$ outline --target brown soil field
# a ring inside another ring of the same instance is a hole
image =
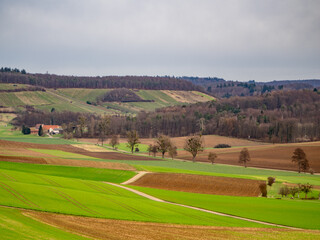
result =
[[[60,150],[68,152],[75,153],[97,158],[109,160],[155,160],[155,159],[147,157],[136,155],[125,154],[118,152],[91,152],[84,149],[83,148],[75,147],[71,145],[62,145],[56,144],[58,145],[50,144],[39,144],[29,143],[19,142],[0,140],[0,148],[10,149],[21,148],[26,148],[45,149],[49,149]]]
[[[73,166],[87,167],[102,168],[117,169],[122,170],[137,170],[128,164],[123,163],[82,160],[67,159],[55,158],[50,155],[29,150],[28,148],[43,149],[55,149],[64,151],[69,152],[76,153],[99,158],[112,159],[120,159],[141,160],[146,159],[145,157],[133,156],[125,154],[109,152],[102,153],[98,152],[90,152],[80,148],[69,145],[59,145],[39,144],[25,143],[15,142],[0,140],[0,161],[22,162],[25,163],[48,164],[56,165]]]
[[[309,161],[310,167],[316,172],[320,172],[320,141],[315,143],[305,144],[271,144],[267,145],[255,146],[248,146],[249,153],[252,160],[246,164],[250,167],[257,167],[275,169],[291,170],[296,171],[298,166],[292,162],[291,158],[295,149],[298,147],[302,148],[305,152]],[[216,163],[228,164],[235,165],[239,165],[238,160],[240,151],[243,148],[239,147],[240,148],[216,149],[207,149],[196,157],[196,160],[199,161],[208,162],[208,152],[215,152],[218,156]],[[184,159],[191,160],[191,154],[185,151],[178,151],[178,158]]]
[[[45,164],[47,164],[47,161],[43,158],[28,157],[18,156],[10,156],[0,155],[0,161],[18,162],[27,163]]]
[[[231,146],[250,146],[269,145],[266,143],[258,142],[254,141],[250,141],[245,139],[240,139],[234,138],[215,135],[204,135],[203,137],[204,141],[204,145],[206,148],[213,147],[218,144],[223,143],[228,144]],[[187,137],[174,137],[170,139],[178,148],[182,149],[184,146]],[[154,138],[141,138],[140,140],[142,144],[154,144],[155,140]],[[86,142],[95,143],[93,144],[99,143],[97,139],[80,139],[81,142]],[[128,142],[126,138],[120,138],[119,141],[120,143],[124,143]]]
[[[132,166],[128,164],[123,163],[111,162],[91,161],[87,160],[76,160],[70,159],[48,158],[31,157],[15,156],[10,156],[0,155],[0,161],[15,162],[27,163],[40,164],[48,164],[53,165],[70,166],[85,167],[102,168],[111,169],[124,170],[135,171],[136,169]]]
[[[198,193],[209,194],[223,195],[236,196],[259,196],[260,192],[259,187],[259,183],[263,182],[263,181],[244,179],[224,177],[210,176],[187,174],[163,173],[148,173],[140,178],[136,181],[130,184],[131,185],[146,187],[178,191]]]
[[[205,135],[203,136],[204,146],[206,148],[211,148],[218,144],[228,144],[231,146],[255,146],[264,145],[268,143],[257,142],[255,141],[251,141],[244,139],[240,139],[234,138],[215,135]],[[187,137],[174,137],[172,138],[171,139],[172,143],[180,149],[182,149],[184,146]],[[142,138],[140,140],[142,144],[154,144],[155,140],[156,139],[148,138]],[[126,139],[122,138],[121,140],[120,138],[120,142],[126,142]]]
[[[132,221],[114,220],[103,219],[75,216],[49,213],[32,211],[23,211],[23,214],[58,228],[92,238],[97,239],[120,240],[125,240],[129,239],[134,240],[161,240],[165,239],[170,240],[219,240],[223,239],[238,240],[250,239],[254,240],[269,239],[283,239],[300,240],[301,238],[306,239],[319,239],[320,235],[320,232],[315,230],[306,230],[302,231],[281,229],[277,228],[251,228],[229,227],[196,226],[172,224],[153,223]]]

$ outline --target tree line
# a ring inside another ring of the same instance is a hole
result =
[[[0,74],[0,83],[7,83],[26,84],[51,88],[96,88],[100,89],[105,88],[122,88],[135,89],[158,90],[168,90],[203,91],[202,86],[197,86],[183,79],[165,76],[165,77],[158,76],[154,77],[148,76],[104,76],[102,77],[98,76],[94,77],[74,76],[66,76],[50,74],[38,74],[24,73],[13,71],[2,71]]]

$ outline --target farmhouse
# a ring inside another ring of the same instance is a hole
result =
[[[53,134],[57,134],[62,133],[63,130],[61,126],[57,125],[48,125],[40,124],[36,124],[35,129],[37,132],[39,129],[41,125],[44,132],[45,133]]]

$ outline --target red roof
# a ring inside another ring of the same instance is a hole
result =
[[[49,130],[51,128],[52,129],[61,128],[61,126],[57,125],[44,125],[42,126],[43,130]]]

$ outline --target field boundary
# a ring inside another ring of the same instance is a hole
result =
[[[129,188],[118,184],[108,182],[104,182],[104,183],[119,187],[127,190],[154,201],[171,204],[174,205],[183,207],[200,211],[216,215],[234,218],[237,219],[247,221],[261,224],[271,226],[285,228],[295,230],[305,230],[305,229],[293,227],[282,225],[267,222],[251,219],[227,214],[213,211],[196,207],[191,206],[172,202],[166,201],[152,196],[134,189]]]

